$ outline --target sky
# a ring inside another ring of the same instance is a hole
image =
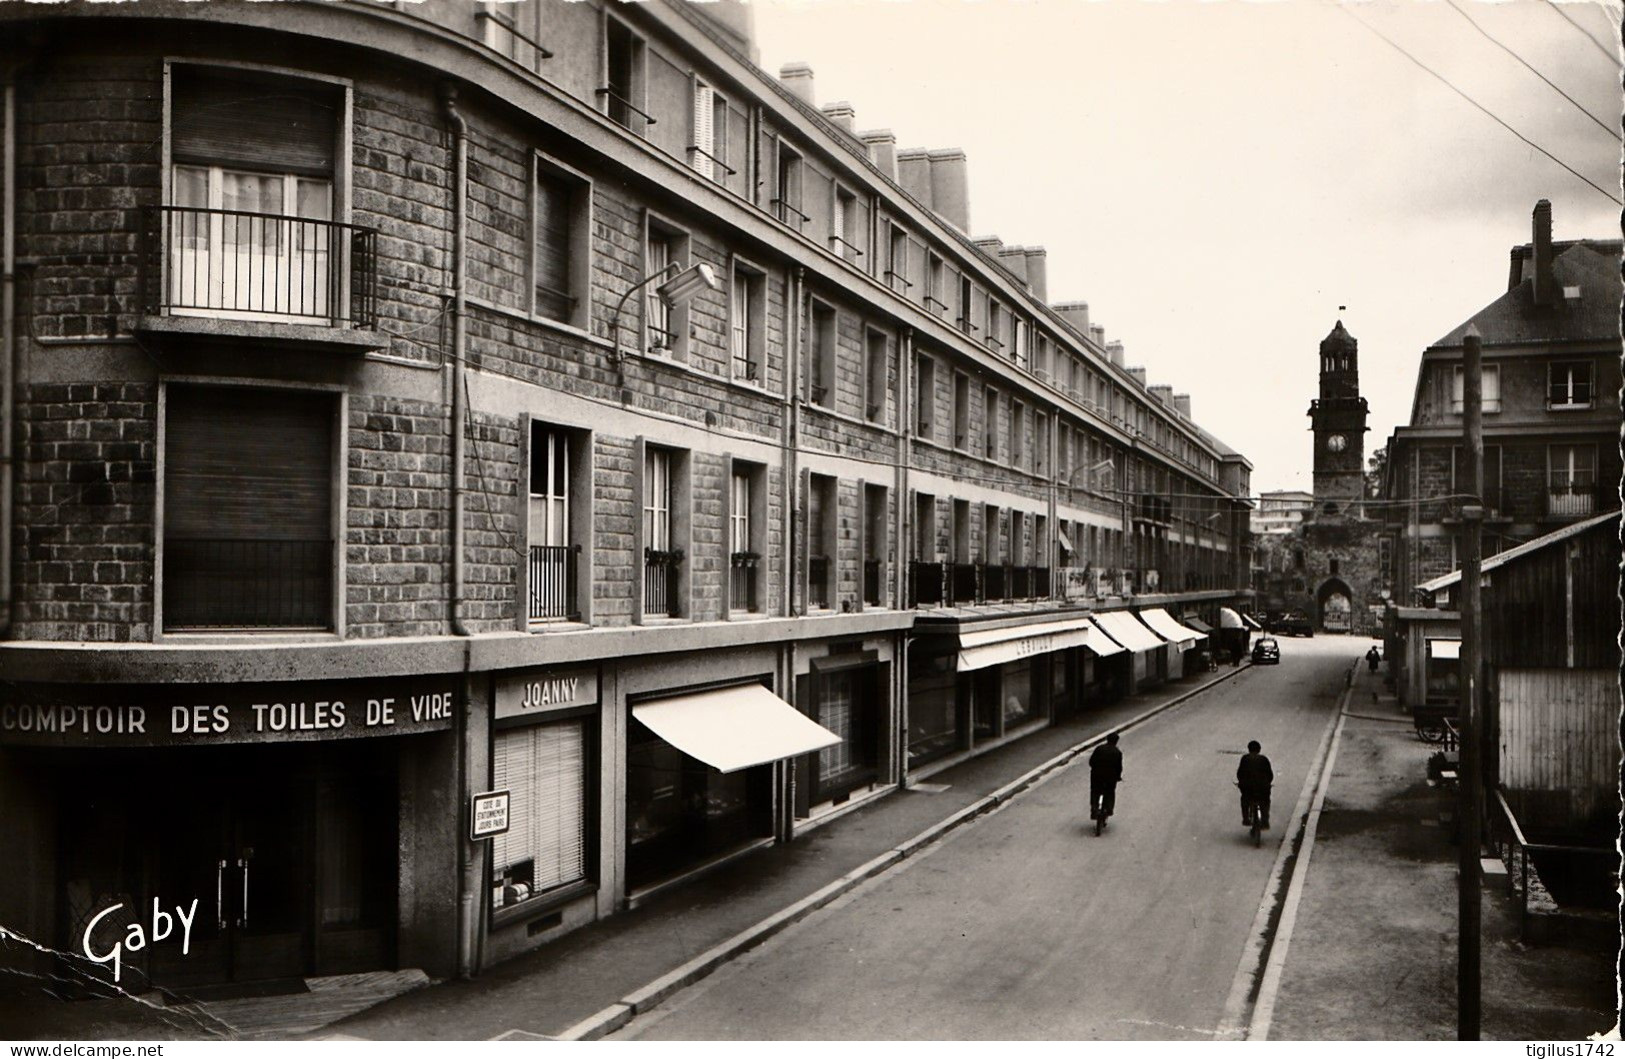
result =
[[[1620,4],[1377,0],[1346,4],[1311,0],[754,0],[756,37],[765,69],[803,60],[814,68],[816,103],[851,102],[858,130],[890,128],[900,147],[961,147],[968,153],[971,235],[1047,248],[1049,299],[1088,301],[1092,320],[1125,345],[1126,363],[1192,397],[1194,419],[1254,463],[1253,490],[1310,488],[1312,449],[1306,412],[1318,386],[1318,345],[1339,318],[1359,342],[1361,385],[1371,409],[1367,456],[1408,417],[1421,351],[1505,291],[1510,247],[1531,241],[1530,214],[1540,197],[1553,203],[1554,238],[1620,238],[1620,91],[1616,38]],[[1509,131],[1372,32],[1379,31],[1529,140],[1601,187],[1594,189]]]

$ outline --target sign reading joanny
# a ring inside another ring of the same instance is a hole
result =
[[[248,684],[151,686],[15,684],[0,686],[0,744],[50,746],[152,746],[326,740],[445,730],[451,728],[455,698],[455,678],[450,676]]]
[[[500,676],[496,682],[495,719],[500,720],[530,716],[553,711],[597,704],[598,686],[596,671],[592,669],[568,670],[534,670]]]

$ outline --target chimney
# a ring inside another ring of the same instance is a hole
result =
[[[867,148],[870,159],[890,180],[897,181],[898,177],[896,138],[891,130],[883,129],[863,132],[857,135]]]
[[[1173,391],[1171,385],[1163,384],[1156,384],[1148,387],[1149,392],[1159,401],[1166,406],[1171,408],[1173,404]]]
[[[1000,264],[1030,289],[1030,279],[1027,273],[1027,259],[1025,247],[1006,247],[999,250],[997,257]]]
[[[1106,344],[1106,350],[1112,362],[1120,367],[1125,364],[1125,353],[1123,343],[1119,340],[1114,340]],[[1135,371],[1139,372],[1138,379],[1143,387],[1146,373],[1142,367],[1138,369],[1128,369],[1131,373]]]
[[[911,148],[896,151],[896,156],[899,184],[922,205],[929,209],[933,207],[931,175],[928,153],[925,149]]]
[[[1527,247],[1515,247],[1511,248],[1508,287],[1508,291],[1516,290],[1523,280],[1523,262],[1526,252],[1531,248]]]
[[[1533,303],[1539,307],[1552,304],[1555,291],[1552,269],[1552,228],[1551,205],[1548,199],[1540,199],[1533,210],[1533,248],[1534,260]]]
[[[1147,375],[1146,369],[1142,366],[1132,366],[1125,369],[1128,374],[1144,389]],[[1113,342],[1109,348],[1112,354],[1115,363],[1121,363],[1121,342]]]
[[[814,74],[810,65],[804,62],[793,62],[782,65],[778,76],[781,84],[801,101],[809,106],[815,106],[814,93]]]
[[[1056,303],[1050,307],[1074,330],[1081,336],[1089,337],[1092,331],[1089,321],[1089,307],[1087,302],[1078,301]]]
[[[958,148],[928,151],[933,209],[941,219],[967,233],[970,229],[968,193],[968,172],[965,152]]]
[[[988,236],[971,239],[972,243],[985,257],[996,261],[1004,248],[1003,240],[996,236]]]
[[[823,114],[834,124],[849,134],[853,134],[855,119],[855,110],[849,102],[843,101],[836,101],[825,105],[820,108]]]
[[[1040,247],[1029,247],[1024,251],[1026,258],[1025,270],[1029,287],[1034,297],[1041,302],[1047,302],[1047,255],[1045,249]],[[1087,308],[1085,303],[1085,313]]]
[[[1192,420],[1191,405],[1191,399],[1189,394],[1174,394],[1172,399],[1175,410],[1182,417],[1187,420]]]
[[[1089,338],[1094,342],[1094,344],[1109,354],[1111,350],[1107,349],[1104,326],[1096,324],[1090,324],[1088,331]],[[1115,362],[1121,364],[1121,359]]]

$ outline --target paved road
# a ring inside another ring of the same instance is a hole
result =
[[[1208,1039],[1215,1033],[1270,874],[1276,850],[1343,686],[1343,674],[1369,641],[1324,637],[1283,641],[1280,667],[1257,667],[1124,735],[1125,775],[1111,827],[1097,839],[1087,818],[1088,769],[1077,764],[775,939],[627,1026],[613,1039]],[[1255,850],[1241,822],[1232,776],[1248,739],[1259,738],[1277,771],[1273,840]]]

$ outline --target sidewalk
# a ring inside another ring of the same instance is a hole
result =
[[[1426,759],[1437,747],[1417,739],[1409,717],[1362,666],[1356,679],[1328,787],[1268,1035],[1270,1040],[1454,1040],[1456,1035],[1457,851],[1440,811],[1453,808],[1452,795],[1426,784]],[[1599,947],[1527,946],[1518,940],[1517,907],[1502,877],[1486,884],[1482,896],[1482,1037],[1486,1040],[1576,1040],[1611,1028],[1616,1021],[1612,953]]]
[[[276,998],[195,1005],[165,1008],[158,1002],[110,999],[61,1002],[43,995],[20,1001],[0,999],[0,1037],[83,1039],[284,1039],[295,1038],[428,1039],[551,1038],[592,1028],[605,1033],[629,1013],[618,1002],[664,975],[714,963],[718,949],[771,918],[785,926],[902,857],[897,848],[972,818],[1020,785],[1022,778],[1078,747],[1242,672],[1245,667],[1201,674],[1076,716],[934,774],[921,789],[897,790],[788,842],[752,854],[636,908],[574,932],[551,945],[489,968],[475,980],[443,982],[400,995],[313,1030],[310,1004]]]

